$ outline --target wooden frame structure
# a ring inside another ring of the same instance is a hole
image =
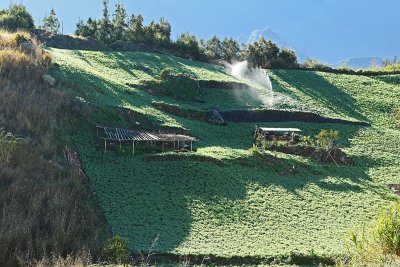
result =
[[[108,127],[97,125],[97,136],[99,137],[99,129],[103,130],[104,136],[99,138],[104,139],[104,153],[108,152],[107,151],[107,141],[118,142],[122,147],[122,142],[132,142],[132,156],[135,152],[135,143],[141,142],[145,142],[152,145],[158,142],[162,142],[162,152],[164,149],[164,143],[173,143],[173,147],[179,149],[182,143],[190,142],[190,149],[192,152],[193,146],[193,142],[197,141],[196,138],[184,135],[170,134],[153,133],[144,131],[123,129],[125,128]]]

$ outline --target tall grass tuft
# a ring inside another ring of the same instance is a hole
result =
[[[349,267],[364,266],[384,266],[389,267],[400,266],[400,202],[395,202],[389,207],[383,210],[372,224],[372,225],[364,226],[362,231],[350,233],[347,243],[348,253],[349,255],[336,261],[336,266],[345,266]]]

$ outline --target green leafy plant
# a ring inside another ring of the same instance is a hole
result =
[[[329,147],[329,146],[333,146],[335,143],[339,138],[339,132],[331,129],[332,130],[328,130],[322,129],[318,135],[316,135],[316,142],[318,146],[325,149]]]
[[[396,203],[386,210],[382,211],[375,223],[375,227],[373,229],[373,233],[374,237],[383,249],[384,254],[393,254],[400,255],[400,203],[396,201]]]
[[[123,264],[127,264],[129,261],[129,252],[127,242],[123,238],[118,235],[115,235],[107,241],[104,250],[105,256],[106,254],[107,259],[110,263]]]
[[[373,221],[371,225],[364,225],[361,231],[355,232],[350,232],[347,242],[348,256],[344,258],[341,257],[336,260],[336,266],[347,266],[351,267],[360,266],[386,266],[390,267],[399,266],[400,260],[400,202],[397,201],[386,208],[378,215],[377,219]]]
[[[255,156],[259,156],[263,154],[261,147],[257,146],[259,145],[253,144],[251,148],[250,148],[248,152],[249,152],[250,155]]]
[[[167,67],[163,69],[162,69],[160,73],[160,77],[162,80],[166,80],[168,76],[172,74],[172,68],[168,67]]]

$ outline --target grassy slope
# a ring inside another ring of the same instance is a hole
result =
[[[169,98],[156,98],[124,84],[138,84],[140,80],[153,79],[165,65],[189,73],[201,79],[232,80],[221,68],[162,55],[139,53],[123,53],[72,51],[52,49],[52,53],[61,69],[55,74],[58,80],[71,81],[76,85],[65,88],[69,93],[101,107],[126,107],[144,114],[154,121],[164,125],[184,127],[200,138],[198,153],[225,161],[223,168],[206,162],[184,161],[144,163],[141,156],[117,156],[113,153],[103,154],[97,150],[94,129],[87,127],[74,137],[85,168],[114,232],[128,239],[130,247],[135,250],[146,250],[155,237],[159,235],[157,251],[181,254],[214,254],[220,256],[276,256],[299,252],[307,255],[330,256],[343,252],[342,239],[350,229],[358,226],[392,198],[384,183],[396,181],[400,169],[397,155],[400,147],[400,131],[393,128],[392,109],[400,105],[400,76],[373,77],[342,75],[305,71],[272,71],[271,76],[275,92],[282,100],[280,107],[308,110],[333,117],[370,121],[373,126],[369,128],[355,126],[299,123],[285,123],[261,124],[267,126],[294,126],[303,129],[305,135],[315,135],[322,127],[340,130],[346,150],[356,163],[354,167],[321,166],[303,158],[278,154],[278,158],[261,162],[248,156],[247,149],[251,146],[254,124],[231,124],[221,127],[168,115],[151,107],[151,101],[164,101],[202,110],[219,104],[223,109],[254,108],[262,103],[248,95],[244,97],[232,97],[236,94],[224,91],[208,90],[205,104],[181,103]],[[295,175],[283,175],[293,166],[297,169]]]

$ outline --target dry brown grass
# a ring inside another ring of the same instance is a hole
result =
[[[51,64],[51,59],[34,39],[30,39],[27,45],[15,45],[11,36],[1,37],[3,47],[0,51],[0,128],[19,137],[18,142],[5,154],[0,166],[0,266],[16,266],[19,259],[38,259],[50,254],[65,255],[86,246],[92,249],[98,248],[107,233],[106,227],[94,208],[95,202],[88,189],[84,180],[64,164],[60,147],[65,145],[55,133],[66,131],[66,123],[78,116],[72,111],[73,103],[66,95],[42,81],[42,75],[46,74]],[[4,147],[11,144],[3,142]],[[5,43],[10,47],[4,48]]]

